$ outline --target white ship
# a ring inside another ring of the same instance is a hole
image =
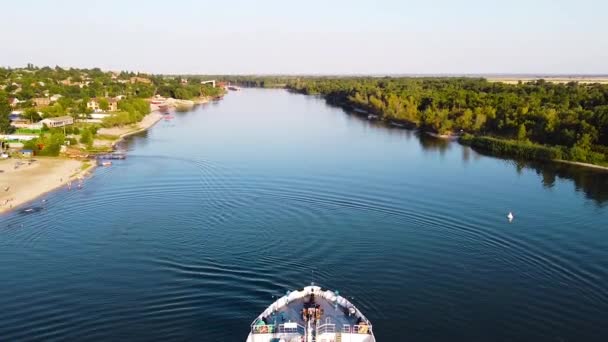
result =
[[[350,301],[339,295],[338,291],[327,290],[313,284],[302,289],[288,293],[273,303],[253,321],[247,342],[339,342],[343,341],[356,342],[375,342],[371,323]]]

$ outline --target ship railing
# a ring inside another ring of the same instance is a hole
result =
[[[287,333],[292,334],[290,333],[295,333],[303,335],[305,334],[305,327],[296,323],[283,323],[278,325],[278,329],[277,332],[280,333]]]
[[[343,325],[342,329],[342,333],[363,334],[372,334],[372,325],[363,324],[361,325]]]
[[[269,324],[257,325],[255,324],[251,326],[251,333],[254,334],[298,334],[305,335],[305,328],[301,325],[294,322],[287,322],[289,323],[277,324]]]
[[[328,324],[324,324],[317,327],[317,333],[320,334],[332,333],[332,334],[336,332],[335,324],[331,324],[327,323]]]
[[[262,325],[252,325],[251,328],[251,333],[254,334],[271,334],[275,333],[277,329],[276,325],[270,324],[266,324]]]

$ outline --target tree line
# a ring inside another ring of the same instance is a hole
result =
[[[553,83],[542,80],[516,84],[507,84],[479,78],[327,78],[287,78],[287,87],[301,93],[323,95],[329,102],[366,111],[380,116],[383,120],[399,122],[440,134],[461,133],[498,138],[494,140],[484,140],[475,145],[483,146],[507,139],[519,146],[544,145],[559,148],[561,158],[586,162],[605,163],[608,159],[608,85],[598,84],[584,84],[573,82],[562,84]],[[501,146],[508,151],[512,149]]]

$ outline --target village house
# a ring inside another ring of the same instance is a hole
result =
[[[37,122],[31,123],[29,119],[19,118],[16,119],[11,121],[11,126],[15,127],[16,128],[23,128],[33,130],[39,130],[43,128],[43,123],[41,122]]]
[[[62,97],[63,97],[63,96],[59,94],[55,94],[50,97],[50,101],[52,102],[56,102],[57,101]]]
[[[115,98],[110,98],[109,100],[108,98],[109,106],[108,111],[118,111],[118,103],[119,99]]]
[[[43,124],[50,128],[53,128],[66,126],[71,125],[74,123],[74,119],[70,116],[63,116],[61,117],[47,118],[40,121]]]
[[[30,123],[30,120],[26,119],[28,118],[23,118],[19,112],[19,114],[15,113],[11,113],[9,116],[9,119],[12,126],[16,127],[20,127],[21,125],[25,125]]]
[[[135,76],[130,78],[130,82],[131,84],[138,83],[143,83],[150,84],[151,82],[152,81],[147,78],[143,77],[139,77]]]
[[[97,112],[104,111],[100,108],[98,99],[94,98],[87,102],[87,108],[93,110],[93,112]],[[109,98],[108,101],[108,107],[107,111],[111,111],[110,112],[119,110],[118,109],[118,103],[119,99],[115,98]]]
[[[59,82],[63,85],[70,86],[78,86],[82,89],[85,85],[89,85],[90,82],[89,81],[83,82],[72,82],[71,78],[67,78],[69,79],[62,80]]]
[[[36,107],[40,107],[47,106],[49,105],[51,101],[50,98],[42,97],[40,98],[33,98],[32,101],[35,105]]]
[[[94,99],[90,99],[87,103],[87,108],[93,110],[91,111],[96,112],[100,110],[99,105],[99,101],[98,103],[97,99],[93,98]]]

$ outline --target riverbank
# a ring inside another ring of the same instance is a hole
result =
[[[96,166],[95,162],[59,157],[41,157],[35,156],[32,163],[27,159],[9,159],[0,161],[0,167],[2,171],[0,179],[0,214],[21,206],[51,191],[55,190],[89,174]],[[147,115],[138,123],[124,127],[104,128],[100,129],[99,133],[108,136],[117,136],[111,143],[112,148],[126,137],[149,129],[162,119],[163,115],[156,111]]]
[[[458,142],[490,155],[499,156],[524,160],[535,160],[562,163],[601,170],[608,170],[606,165],[595,164],[565,159],[573,153],[569,149],[561,147],[540,145],[529,142],[525,142],[503,139],[485,136],[476,136],[465,134],[459,138]]]
[[[112,136],[116,137],[110,144],[113,148],[125,138],[132,135],[145,131],[152,127],[162,119],[163,115],[157,111],[153,111],[145,116],[141,121],[137,123],[132,125],[116,127],[108,128],[100,128],[97,132],[98,135],[108,136]]]
[[[44,157],[36,156],[31,159],[9,159],[0,161],[0,167],[2,171],[0,179],[0,213],[4,213],[30,202],[51,191],[55,190],[89,174],[96,166],[95,161],[85,161],[60,157]],[[117,127],[108,129],[102,128],[99,133],[108,136],[117,137],[112,140],[101,140],[110,143],[112,148],[119,142],[126,137],[148,129],[162,119],[162,114],[158,112],[152,112],[144,117],[139,123],[123,127]],[[100,145],[96,139],[96,146]]]
[[[0,215],[33,200],[47,193],[63,186],[90,173],[96,166],[95,162],[59,157],[40,157],[36,156],[33,163],[25,159],[10,159],[0,161],[0,167],[2,171],[0,179]],[[139,122],[125,127],[100,128],[96,134],[107,137],[103,139],[95,139],[94,145],[100,147],[108,147],[114,149],[117,144],[127,137],[150,129],[163,118],[163,114],[156,108]],[[212,101],[207,96],[187,102],[195,105],[204,104]],[[171,108],[177,108],[186,103],[180,101],[172,103]]]
[[[481,150],[489,155],[526,160],[537,160],[568,164],[576,166],[608,171],[608,166],[571,160],[562,158],[570,155],[570,151],[563,151],[563,148],[534,144],[515,144],[510,140],[502,138],[493,138],[481,136],[476,137],[466,134],[462,135],[458,134],[439,134],[433,131],[424,129],[412,122],[387,118],[382,114],[373,114],[367,110],[345,102],[332,101],[332,99],[325,95],[320,95],[329,103],[344,109],[362,117],[367,117],[370,121],[370,114],[381,121],[390,126],[407,129],[417,129],[423,134],[439,139],[457,142]],[[296,89],[288,88],[289,91],[306,95],[316,95],[303,92]],[[589,156],[593,156],[594,152],[588,152]]]
[[[103,146],[106,145],[113,148],[125,138],[132,135],[145,131],[152,127],[163,118],[163,114],[160,111],[162,106],[155,105],[151,105],[152,110],[140,122],[131,125],[108,128],[101,128],[97,131],[97,135],[109,137],[117,137],[114,139],[110,139],[110,141],[105,143],[101,140],[97,139],[93,145]],[[193,100],[178,100],[170,98],[166,100],[165,105],[169,108],[177,110],[184,109],[190,109],[196,105],[206,104],[211,101],[211,97],[200,97]]]
[[[33,162],[27,159],[9,159],[0,161],[0,170],[2,170],[0,181],[0,213],[4,213],[31,201],[51,191],[64,186],[80,177],[84,177],[95,167],[94,163],[71,159],[48,157],[35,157]]]

